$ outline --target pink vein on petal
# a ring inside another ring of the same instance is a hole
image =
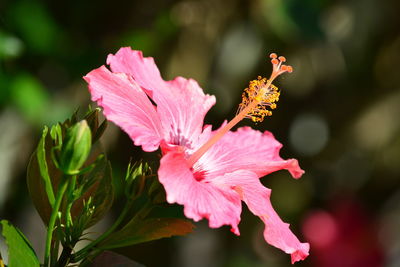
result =
[[[260,177],[282,169],[286,169],[291,173],[294,178],[300,178],[304,172],[299,166],[297,160],[293,159],[284,160],[280,157],[279,153],[282,146],[274,137],[271,132],[265,131],[264,133],[254,130],[249,127],[243,127],[234,132],[228,132],[221,140],[208,150],[204,156],[199,160],[199,164],[206,166],[210,173],[215,176],[221,175],[227,172],[232,172],[236,170],[249,170],[255,173]]]

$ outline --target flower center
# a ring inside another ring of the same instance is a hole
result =
[[[178,127],[178,129],[172,132],[170,132],[170,144],[182,146],[191,149],[192,147],[192,145],[189,139],[185,137],[181,130]]]
[[[206,175],[206,171],[204,170],[198,170],[191,168],[191,170],[193,174],[194,179],[199,182],[205,179]]]
[[[243,96],[242,95],[243,100],[239,107],[237,114],[231,121],[222,128],[188,158],[188,164],[191,168],[207,151],[211,147],[219,140],[233,127],[244,118],[250,118],[255,122],[261,122],[265,116],[269,116],[272,115],[272,111],[266,108],[275,109],[276,107],[276,103],[279,99],[280,91],[279,93],[278,88],[272,85],[273,80],[278,76],[286,72],[291,73],[293,70],[291,66],[282,64],[286,61],[286,58],[282,56],[278,57],[274,52],[270,56],[273,69],[269,79],[259,77],[257,80],[254,80],[249,83],[249,87],[245,89]]]

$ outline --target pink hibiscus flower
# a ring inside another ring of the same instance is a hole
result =
[[[103,66],[90,72],[83,78],[88,82],[93,101],[103,107],[105,116],[119,126],[131,137],[135,145],[142,146],[144,151],[156,151],[160,146],[163,154],[158,172],[159,179],[166,191],[168,203],[183,204],[185,216],[196,221],[207,218],[210,227],[215,228],[230,224],[232,232],[238,235],[242,200],[246,203],[252,213],[258,216],[265,224],[264,238],[267,242],[291,255],[292,263],[308,257],[309,244],[300,242],[290,230],[288,225],[282,221],[272,207],[270,200],[271,190],[262,185],[259,178],[277,170],[286,169],[297,179],[304,173],[295,159],[284,160],[278,155],[282,145],[268,132],[261,133],[248,127],[239,128],[235,133],[229,130],[242,119],[248,117],[260,122],[265,116],[271,115],[270,109],[275,108],[279,95],[277,88],[271,84],[274,78],[286,71],[291,72],[291,67],[283,64],[285,59],[272,54],[273,72],[269,80],[260,78],[251,82],[245,93],[237,117],[214,132],[209,125],[203,128],[203,121],[206,113],[215,103],[215,97],[204,94],[196,81],[179,77],[171,81],[164,81],[153,59],[143,57],[142,52],[122,47],[115,55],[109,55],[107,61],[112,71]]]

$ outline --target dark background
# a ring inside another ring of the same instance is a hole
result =
[[[261,130],[270,130],[284,146],[281,153],[284,158],[297,158],[306,173],[298,182],[283,170],[263,178],[263,183],[273,190],[272,200],[276,209],[301,240],[311,242],[310,256],[300,266],[400,266],[400,85],[399,65],[400,57],[400,1],[356,0],[352,1],[306,0],[260,0],[248,1],[230,0],[176,1],[149,0],[77,1],[1,0],[0,8],[0,218],[12,220],[31,239],[38,254],[42,255],[44,230],[28,196],[25,181],[25,171],[30,155],[35,147],[44,124],[50,125],[65,119],[78,107],[86,108],[91,100],[82,76],[105,63],[107,54],[114,53],[122,46],[130,46],[143,51],[145,55],[154,57],[164,78],[169,80],[178,75],[196,79],[207,93],[216,95],[217,103],[206,117],[206,122],[216,126],[233,117],[240,101],[241,90],[258,75],[268,76],[271,70],[267,56],[272,52],[285,55],[295,72],[278,79],[275,83],[282,91],[278,107],[273,116],[256,125],[249,120],[240,123]],[[290,266],[290,256],[265,244],[262,237],[262,223],[245,209],[240,227],[242,235],[236,238],[227,227],[209,230],[205,223],[199,223],[195,233],[187,237],[162,240],[118,251],[148,266]],[[156,162],[154,155],[144,155],[116,126],[110,126],[102,141],[112,162],[115,177],[122,176],[130,157],[137,160],[144,158]],[[113,216],[112,212],[103,223],[104,228]]]

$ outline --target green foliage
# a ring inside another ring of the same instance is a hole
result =
[[[185,219],[175,218],[180,216],[175,213],[166,212],[171,206],[165,208],[165,198],[164,191],[156,176],[152,174],[150,167],[145,163],[138,163],[134,164],[129,164],[125,178],[123,181],[127,202],[116,221],[109,229],[93,242],[73,255],[73,262],[77,262],[83,259],[92,259],[104,250],[114,248],[122,247],[178,235],[185,235],[191,232],[194,227],[192,223]],[[164,212],[158,212],[158,208]]]
[[[120,43],[121,46],[131,46],[137,49],[142,51],[146,54],[154,54],[157,50],[158,46],[160,45],[161,41],[165,40],[176,34],[178,29],[171,19],[169,12],[161,12],[156,20],[152,26],[152,30],[148,30],[140,29],[134,30],[127,33],[121,38]]]
[[[80,121],[77,110],[69,119],[50,128],[44,127],[40,141],[36,150],[32,155],[28,168],[27,177],[28,189],[35,206],[44,222],[48,226],[45,250],[45,259],[43,263],[52,265],[56,263],[62,266],[72,262],[93,258],[106,249],[127,246],[176,235],[184,235],[192,231],[193,227],[192,223],[184,219],[176,218],[174,213],[165,213],[165,193],[157,178],[146,163],[129,164],[125,178],[122,182],[127,202],[115,223],[102,235],[80,251],[73,253],[73,248],[82,238],[86,229],[101,220],[113,204],[114,194],[111,166],[105,155],[101,153],[96,143],[99,139],[107,126],[106,121],[100,124],[98,120],[99,109],[90,110]],[[63,246],[63,252],[57,260],[58,242]]]
[[[48,223],[54,201],[54,194],[53,192],[58,184],[62,174],[56,167],[51,156],[51,151],[55,141],[48,133],[48,128],[44,127],[41,139],[37,148],[31,157],[27,171],[27,180],[28,190],[32,200],[41,218],[46,225]],[[56,126],[53,126],[51,130],[53,133]]]
[[[49,51],[53,51],[55,44],[59,41],[60,31],[57,25],[45,7],[41,2],[25,0],[23,1],[16,1],[9,13],[9,20],[13,22],[26,43],[29,47],[31,49],[37,53],[48,53]]]
[[[114,191],[112,181],[112,176],[111,165],[105,157],[100,157],[91,171],[78,177],[78,184],[73,193],[73,201],[77,200],[71,211],[72,217],[77,219],[76,227],[81,230],[80,233],[84,230],[98,222],[111,207],[114,199]]]
[[[129,164],[127,170],[124,183],[124,192],[126,197],[129,198],[134,198],[140,195],[144,188],[146,181],[146,177],[150,176],[151,174],[151,169],[146,162],[144,164],[140,162],[140,163]]]
[[[185,219],[171,218],[158,218],[138,219],[134,218],[119,231],[110,236],[110,237],[98,246],[104,249],[108,249],[129,246],[162,238],[174,236],[185,235],[191,232],[194,227],[192,223]]]
[[[105,120],[99,125],[98,117],[99,115],[100,110],[101,109],[97,108],[93,110],[92,111],[91,109],[85,117],[85,118],[92,134],[92,144],[96,143],[100,138],[103,134],[105,130],[107,127],[107,120]]]
[[[12,101],[21,113],[30,121],[38,121],[42,122],[43,118],[46,117],[45,115],[49,108],[49,96],[47,92],[44,88],[40,81],[35,78],[29,74],[25,73],[21,74],[18,74],[12,81],[10,85],[10,96]]]
[[[148,164],[140,162],[133,163],[135,164],[129,163],[127,170],[124,183],[124,190],[125,196],[129,199],[136,199],[145,195],[147,199],[156,205],[161,203],[165,203],[165,192],[163,188],[159,182],[155,174],[152,173],[152,170]]]
[[[6,240],[8,247],[8,267],[32,267],[39,266],[39,262],[37,257],[31,245],[24,235],[16,228],[7,221],[2,219],[1,223],[2,227],[2,234]]]
[[[0,59],[5,59],[18,57],[21,54],[23,49],[23,45],[21,41],[17,38],[0,30]]]
[[[96,109],[89,112],[84,118],[89,120],[90,125],[84,119],[79,123],[77,113],[63,123],[59,123],[51,127],[50,132],[46,126],[43,131],[41,139],[35,152],[32,156],[28,166],[27,177],[28,190],[37,210],[46,225],[49,220],[54,200],[54,194],[63,175],[79,174],[76,184],[77,188],[73,190],[73,196],[70,196],[70,200],[75,203],[71,206],[72,218],[81,214],[84,200],[85,202],[91,196],[95,201],[91,204],[99,206],[94,215],[93,219],[89,222],[87,227],[99,220],[111,204],[113,197],[111,170],[110,164],[104,156],[94,152],[89,156],[90,149],[93,141],[90,137],[93,135],[98,139],[104,131],[106,123],[98,124],[98,110]],[[93,164],[93,158],[99,158]],[[81,169],[84,164],[86,167]]]
[[[48,228],[45,251],[45,264],[56,261],[58,248],[54,244],[61,242],[64,248],[60,264],[66,264],[74,246],[80,240],[84,230],[101,220],[104,215],[112,205],[114,194],[111,171],[111,165],[104,155],[97,149],[92,151],[92,147],[102,134],[107,124],[103,121],[100,125],[98,119],[99,109],[91,110],[80,120],[77,112],[64,122],[52,126],[50,130],[45,126],[41,139],[36,150],[32,156],[28,168],[27,177],[28,189],[34,203],[41,217]],[[57,233],[55,243],[52,241],[55,228]],[[94,141],[91,136],[95,136]]]
[[[165,203],[165,198],[164,191],[156,176],[152,175],[151,168],[145,163],[137,163],[135,164],[129,164],[124,182],[125,188],[125,194],[128,199],[128,203],[125,208],[128,210],[131,204],[133,208],[133,217],[119,230],[112,233],[97,246],[100,250],[122,247],[178,235],[185,235],[191,232],[194,227],[189,220],[164,216],[165,214],[157,212],[157,207],[162,206],[161,203]],[[169,209],[163,206],[163,210]]]

